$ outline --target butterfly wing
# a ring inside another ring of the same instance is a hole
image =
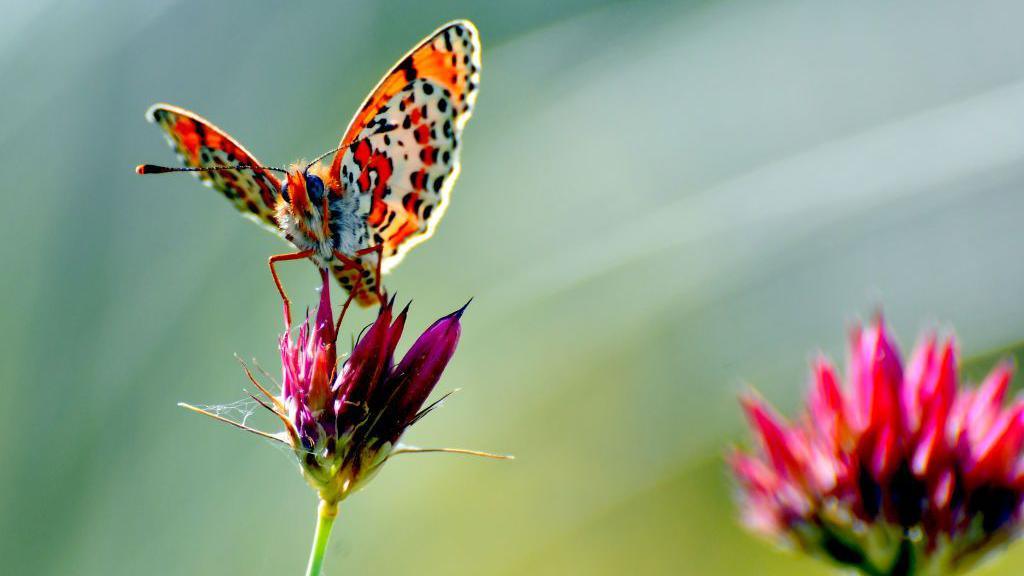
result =
[[[384,259],[380,266],[384,272],[394,267],[411,248],[429,238],[445,211],[451,189],[459,173],[459,147],[462,131],[472,112],[479,84],[480,46],[476,28],[469,21],[455,21],[441,27],[408,53],[381,81],[368,97],[351,122],[340,143],[344,148],[335,156],[330,169],[330,176],[340,184],[340,194],[356,193],[360,194],[360,213],[366,220],[369,246],[380,245]],[[357,281],[354,273],[348,277],[338,274],[343,285]],[[377,263],[372,255],[361,260],[368,265]]]
[[[184,109],[161,103],[151,107],[146,114],[147,119],[163,129],[170,143],[186,167],[206,167],[222,165],[260,165],[257,159],[225,132],[200,116]],[[281,186],[279,181],[270,171],[259,169],[247,170],[220,170],[213,172],[198,172],[194,173],[204,184],[218,190],[234,204],[236,208],[257,222],[279,232],[275,209]]]

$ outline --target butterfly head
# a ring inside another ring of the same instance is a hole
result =
[[[294,168],[289,170],[281,189],[281,196],[289,205],[294,212],[308,212],[310,208],[317,209],[321,206],[325,192],[323,180],[318,175]]]
[[[289,237],[303,247],[316,247],[318,251],[322,251],[325,258],[330,258],[332,233],[330,227],[333,214],[337,206],[332,205],[332,195],[328,169],[318,164],[310,166],[299,164],[289,168],[281,186],[280,200],[277,207],[278,223]]]
[[[329,167],[316,163],[311,165],[296,164],[290,167],[281,188],[281,196],[286,204],[285,208],[297,218],[307,218],[312,214],[317,213],[323,216],[324,211],[328,208],[331,192],[335,188],[329,175]]]

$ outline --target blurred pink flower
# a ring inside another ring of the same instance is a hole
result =
[[[804,413],[794,422],[787,422],[752,392],[740,399],[758,443],[755,454],[734,450],[729,459],[739,486],[739,500],[744,522],[754,531],[869,574],[942,574],[963,570],[1019,533],[1024,491],[1024,401],[1003,406],[1013,369],[1007,362],[995,367],[977,390],[959,387],[957,353],[952,337],[942,341],[929,335],[915,350],[906,368],[881,319],[871,326],[853,331],[846,383],[842,387],[834,367],[823,357],[815,361]]]

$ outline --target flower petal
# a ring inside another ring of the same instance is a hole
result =
[[[380,409],[385,412],[375,433],[378,438],[385,440],[396,440],[415,416],[438,381],[457,347],[461,332],[460,320],[464,307],[438,320],[425,331],[409,349],[383,387],[391,392],[385,406]]]

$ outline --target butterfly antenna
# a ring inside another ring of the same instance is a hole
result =
[[[287,174],[287,170],[281,168],[258,165],[245,165],[247,164],[201,167],[171,167],[148,164],[142,164],[135,167],[135,172],[140,175],[149,174],[159,174],[179,172],[212,172],[224,170],[256,170],[260,169]]]
[[[344,144],[328,151],[320,155],[306,165],[306,170],[307,170],[314,165],[328,156],[342,150],[356,145],[374,136],[387,133],[395,130],[399,127],[396,125],[388,125],[365,137],[354,140],[348,144]]]

